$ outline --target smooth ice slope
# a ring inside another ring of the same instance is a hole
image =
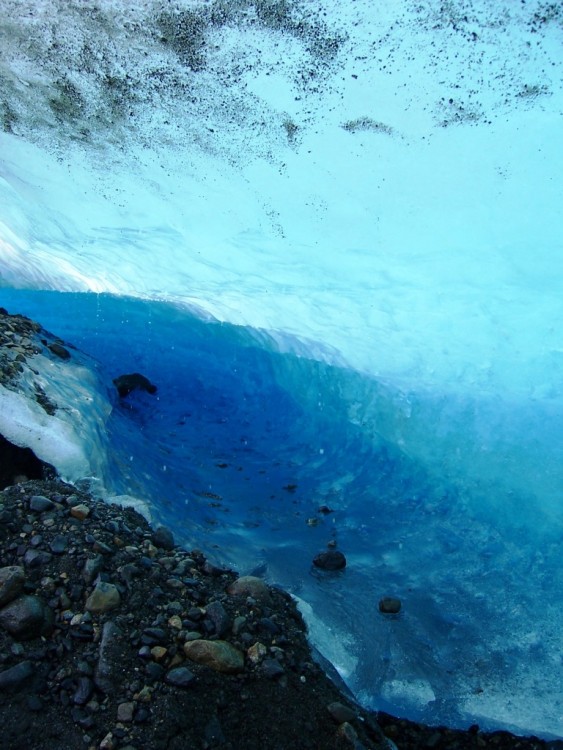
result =
[[[421,705],[441,706],[441,719],[485,713],[522,728],[561,734],[560,642],[550,623],[561,619],[561,582],[555,567],[563,525],[562,9],[558,3],[529,0],[372,1],[214,0],[212,2],[0,0],[0,282],[5,287],[113,293],[182,304],[214,318],[256,330],[224,329],[288,354],[281,377],[282,392],[301,406],[308,452],[290,437],[295,434],[288,405],[288,433],[278,433],[277,449],[293,454],[314,487],[318,432],[332,437],[341,479],[336,484],[350,492],[351,532],[347,540],[371,576],[377,566],[367,551],[364,559],[358,530],[364,522],[366,551],[381,543],[383,581],[396,569],[406,589],[408,571],[421,571],[430,590],[452,591],[463,625],[459,641],[446,626],[431,629],[427,651],[439,654],[440,673],[449,661],[469,675],[485,662],[495,675],[485,692],[471,695],[427,676],[434,671],[414,650],[423,673],[402,672],[410,642],[418,640],[402,620],[378,651],[387,654],[390,672],[375,666],[355,684],[368,701],[386,700],[415,715]],[[245,402],[239,387],[222,370],[221,347],[227,346],[219,334],[210,337],[212,363],[196,402],[225,408],[214,390],[230,393],[246,421],[260,425],[272,378],[267,374],[251,386],[262,396]],[[400,490],[394,509],[375,530],[363,518],[382,520],[370,491],[351,491],[375,482],[368,459],[384,443],[399,466],[396,476],[416,478],[426,490]],[[68,337],[108,362],[125,349],[89,333],[96,330],[97,311],[81,307]],[[109,316],[115,341],[136,331],[138,354],[155,346],[149,320],[124,332],[112,328],[129,314]],[[489,653],[468,664],[455,662],[452,643],[474,642],[503,654],[488,664]],[[69,321],[63,304],[58,314],[43,297],[33,315],[63,336]],[[511,628],[479,615],[480,601],[495,610],[499,605]],[[169,354],[175,328],[167,324],[158,342]],[[417,623],[430,616],[434,605],[421,598]],[[316,393],[332,406],[318,423]],[[337,446],[349,428],[360,443]],[[160,495],[156,513],[177,513]],[[397,538],[398,551],[389,553],[389,537]],[[409,545],[397,530],[407,524]],[[320,607],[310,588],[308,604]]]

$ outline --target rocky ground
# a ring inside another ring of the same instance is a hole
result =
[[[476,727],[467,732],[425,727],[382,714],[369,716],[338,690],[312,658],[303,622],[290,596],[253,577],[238,578],[233,572],[214,568],[199,551],[176,548],[170,530],[153,530],[137,512],[99,501],[58,480],[30,480],[0,491],[0,699],[1,747],[9,750],[100,749],[124,748],[140,750],[203,748],[286,750],[290,748],[445,748],[504,748],[528,750],[562,746],[502,733],[482,734]]]
[[[351,749],[391,750],[487,748],[533,750],[563,748],[563,743],[519,738],[504,732],[484,734],[476,726],[467,731],[427,727],[386,715],[366,713],[330,679],[312,657],[304,624],[291,596],[256,579],[213,567],[199,551],[178,548],[169,529],[152,529],[136,511],[107,504],[56,478],[54,469],[0,437],[0,747],[4,750],[168,750],[207,749],[228,750]],[[43,356],[66,360],[70,350],[35,323],[0,310],[0,386],[17,390],[26,373],[28,394],[50,415],[55,408],[32,377],[34,357]]]

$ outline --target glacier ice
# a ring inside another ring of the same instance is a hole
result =
[[[563,735],[560,686],[563,585],[559,564],[563,534],[563,236],[559,216],[563,198],[561,9],[554,3],[478,0],[317,3],[265,0],[74,3],[44,0],[29,8],[17,0],[1,0],[0,305],[27,314],[97,359],[103,372],[78,385],[98,405],[76,409],[95,437],[88,446],[67,431],[65,452],[47,458],[70,477],[95,473],[109,494],[149,502],[152,518],[173,524],[184,539],[247,571],[259,566],[303,601],[318,645],[365,703],[436,722],[503,726],[550,735]],[[159,385],[158,399],[141,396],[107,410],[101,380],[138,369]],[[310,574],[309,559],[333,537],[350,560],[346,574],[328,578]],[[379,593],[397,595],[405,601],[402,617],[387,621],[376,612]],[[51,372],[48,377],[63,400],[77,384]],[[16,429],[3,400],[1,432]],[[334,508],[335,513],[319,517],[320,503]]]

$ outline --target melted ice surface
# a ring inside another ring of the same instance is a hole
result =
[[[176,525],[187,540],[218,545],[218,557],[251,568],[264,556],[269,577],[288,586],[305,601],[314,636],[365,702],[447,723],[489,721],[530,731],[563,734],[560,695],[561,642],[555,625],[562,617],[560,558],[563,481],[563,246],[560,214],[563,197],[561,9],[557,3],[480,0],[314,3],[298,0],[230,0],[126,3],[0,0],[0,286],[0,304],[28,313],[98,358],[112,375],[138,368],[163,385],[157,402],[142,398],[130,414],[115,409],[108,429],[114,446],[111,492],[152,500],[151,514]],[[313,579],[307,571],[311,553],[326,542],[333,519],[351,564],[344,577]],[[93,295],[63,303],[58,296],[13,295],[8,287],[137,296],[139,303]],[[380,620],[375,602],[383,588],[409,601],[398,621]],[[304,522],[320,498],[339,511],[313,527]],[[224,515],[202,491],[230,498]]]

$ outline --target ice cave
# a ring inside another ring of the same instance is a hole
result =
[[[39,371],[44,386],[71,403],[66,422],[48,424],[48,440],[39,441],[35,416],[0,385],[0,435],[52,464],[68,481],[88,480],[101,496],[132,503],[220,562],[283,586],[299,600],[314,646],[332,663],[361,704],[430,723],[507,729],[549,738],[563,736],[563,226],[563,5],[541,0],[317,0],[82,0],[0,0],[0,306],[33,318],[80,353],[73,377]],[[156,394],[134,393],[125,407],[109,396],[113,377],[140,371],[159,387]],[[347,569],[327,576],[314,571],[310,560],[330,542],[346,553]],[[401,614],[385,618],[377,609],[382,595],[400,598]]]

